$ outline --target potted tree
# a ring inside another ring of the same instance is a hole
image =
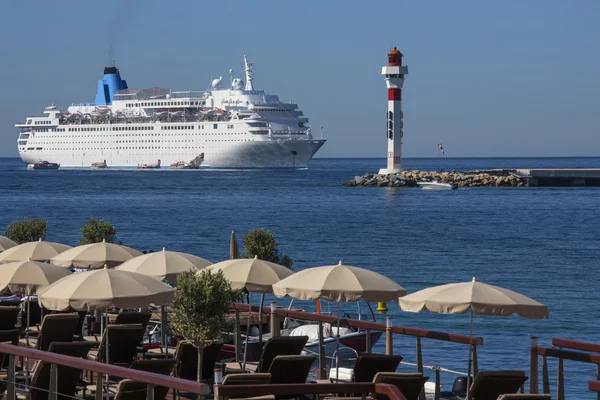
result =
[[[207,346],[220,340],[222,333],[229,326],[226,317],[229,310],[229,304],[235,300],[239,294],[231,288],[230,282],[226,279],[221,271],[213,272],[208,269],[204,269],[198,272],[187,272],[180,275],[177,281],[178,291],[173,301],[173,311],[171,322],[174,333],[181,336],[192,343],[196,347],[198,354],[197,381],[201,384],[203,359],[203,351]]]

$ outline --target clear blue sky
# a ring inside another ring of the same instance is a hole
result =
[[[16,156],[17,131],[12,125],[30,115],[37,115],[50,103],[65,107],[72,102],[94,101],[96,83],[109,59],[111,45],[116,63],[130,87],[166,86],[177,90],[206,88],[210,74],[226,76],[230,67],[240,74],[243,54],[256,63],[255,86],[277,93],[283,101],[297,102],[312,122],[314,135],[319,136],[321,125],[328,140],[318,157],[386,157],[385,116],[387,95],[381,72],[390,46],[399,46],[410,69],[404,86],[404,155],[408,157],[436,156],[436,143],[442,142],[449,156],[600,156],[600,0],[556,1],[395,1],[377,2],[351,1],[157,1],[6,1],[0,14],[2,97],[0,112],[0,156]]]

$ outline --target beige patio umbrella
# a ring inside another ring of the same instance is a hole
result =
[[[191,254],[169,251],[164,248],[161,252],[155,252],[139,256],[125,262],[115,269],[119,270],[139,273],[163,281],[175,284],[179,275],[184,272],[199,270],[213,264],[209,261]],[[166,339],[166,315],[164,306],[161,306],[161,341],[163,346],[167,346]]]
[[[238,246],[236,236],[234,231],[232,231],[230,241],[230,259],[239,259],[240,255]]]
[[[112,268],[135,257],[142,255],[142,253],[126,246],[111,243],[104,241],[101,242],[78,246],[70,249],[50,259],[53,264],[68,268],[72,266],[82,268],[99,269],[105,266]]]
[[[139,308],[146,307],[150,304],[161,305],[169,303],[173,298],[173,288],[151,277],[133,272],[104,268],[102,269],[73,274],[62,279],[42,290],[38,297],[41,305],[48,309],[62,311],[72,308],[76,310],[89,310],[104,309],[111,305],[120,308]]]
[[[43,241],[41,239],[38,241],[24,243],[10,248],[0,253],[0,262],[6,263],[20,261],[47,261],[59,254],[67,250],[71,249],[71,246],[53,242]]]
[[[170,283],[176,283],[177,278],[180,274],[191,270],[196,271],[213,264],[211,262],[200,257],[193,255],[180,252],[167,251],[164,247],[162,251],[141,255],[126,261],[115,269],[119,270],[140,273],[162,281],[167,281]]]
[[[12,247],[18,246],[17,245],[17,243],[4,236],[0,236],[0,252],[2,252]]]
[[[0,264],[0,289],[8,287],[14,292],[18,292],[27,295],[27,329],[30,325],[30,298],[40,287],[45,287],[70,274],[68,270],[61,267],[50,264],[33,261],[20,261],[3,264]],[[28,346],[29,344],[29,329],[26,330],[26,340]]]
[[[289,296],[295,299],[306,300],[316,300],[322,298],[332,301],[337,301],[338,309],[338,329],[336,337],[337,341],[336,355],[339,349],[340,315],[340,302],[356,302],[363,298],[366,302],[395,301],[398,297],[406,295],[406,289],[390,279],[374,271],[356,267],[343,265],[341,260],[338,265],[324,266],[305,269],[273,285],[274,295],[281,297]],[[339,359],[335,364],[339,367]]]
[[[261,299],[259,309],[259,319],[262,322],[262,311],[265,293],[273,293],[273,284],[293,274],[290,269],[268,261],[261,260],[256,257],[253,259],[236,259],[223,261],[206,267],[214,272],[222,271],[226,279],[230,280],[233,290],[245,290],[250,293],[249,308],[249,317],[247,325],[246,348],[248,344],[249,331],[251,314],[252,299],[251,294],[254,292],[261,293]],[[259,343],[262,343],[262,323],[259,322]],[[244,351],[244,370],[245,368],[247,351]]]
[[[332,301],[343,302],[355,302],[362,299],[368,302],[389,301],[394,301],[407,293],[404,288],[390,279],[374,271],[356,267],[343,265],[341,260],[338,265],[325,266],[310,268],[296,273],[292,276],[273,285],[274,294],[280,297],[289,296],[296,299],[305,300],[315,300],[321,298]]]
[[[412,294],[398,299],[401,310],[416,312],[427,310],[435,313],[454,314],[463,314],[471,311],[470,328],[470,338],[473,338],[473,329],[474,315],[495,316],[508,316],[516,314],[524,318],[543,319],[549,318],[548,308],[543,304],[525,296],[510,290],[480,282],[473,278],[471,282],[447,284],[421,290]],[[469,346],[469,360],[467,382],[467,398],[470,398],[470,385],[472,354],[472,346]]]

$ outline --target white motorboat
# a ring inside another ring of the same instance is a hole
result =
[[[422,182],[417,182],[417,185],[421,188],[425,190],[452,190],[457,188],[456,184],[445,183],[441,183],[436,181],[420,181]]]
[[[105,160],[101,162],[95,162],[91,164],[91,168],[94,169],[102,169],[107,168],[107,165]]]

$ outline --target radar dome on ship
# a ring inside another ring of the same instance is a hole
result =
[[[222,76],[217,79],[214,79],[211,84],[212,88],[216,88],[220,83],[222,80]]]
[[[243,87],[244,83],[241,79],[237,78],[234,78],[232,82],[232,88],[235,90],[241,90]]]

